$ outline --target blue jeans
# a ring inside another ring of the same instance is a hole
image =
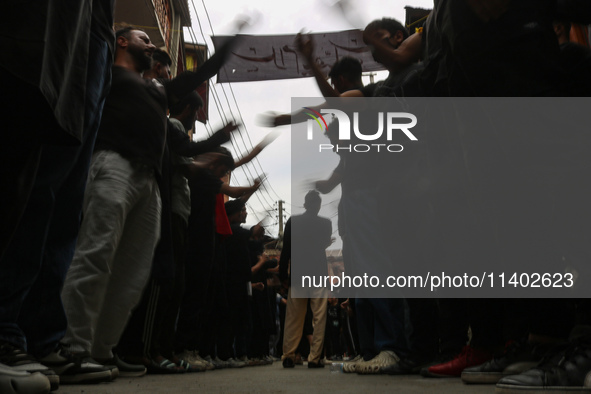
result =
[[[377,209],[378,203],[378,189],[358,189],[345,191],[341,199],[345,213],[347,234],[347,257],[352,264],[348,265],[352,272],[346,274],[353,275],[373,275],[391,271],[393,262],[385,246],[388,243],[382,240],[380,232],[380,214]],[[397,298],[366,298],[372,295],[371,290],[359,288],[359,295],[356,299],[356,316],[361,352],[366,358],[376,355],[383,350],[392,350],[401,358],[408,354],[406,303],[401,293],[396,293]]]
[[[376,355],[381,351],[386,350],[393,350],[398,356],[402,358],[408,355],[407,327],[406,320],[405,300],[401,298],[364,298],[356,299],[356,314],[360,345],[362,355],[366,358]]]
[[[0,341],[5,341],[25,349],[32,355],[42,357],[52,352],[65,333],[67,323],[60,295],[66,273],[70,265],[79,230],[82,203],[88,170],[105,99],[110,83],[111,63],[107,43],[91,32],[88,71],[86,90],[85,128],[80,146],[62,146],[50,145],[44,146],[33,190],[13,239],[0,263]]]

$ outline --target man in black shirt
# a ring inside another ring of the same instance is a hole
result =
[[[192,162],[189,157],[179,166],[175,166],[171,160],[175,154],[191,157],[213,150],[228,139],[230,129],[223,129],[213,134],[208,140],[193,142],[185,131],[193,128],[198,110],[204,105],[197,92],[193,91],[178,102],[170,107],[170,117],[167,121],[166,143],[163,156],[161,175],[158,180],[162,205],[161,224],[161,237],[155,250],[151,273],[151,278],[142,299],[132,316],[118,346],[119,356],[126,361],[145,365],[148,369],[148,373],[170,373],[180,371],[174,363],[182,364],[183,370],[195,371],[191,366],[174,357],[172,343],[174,336],[178,310],[172,303],[173,298],[177,303],[181,300],[184,278],[183,253],[172,248],[177,239],[173,236],[172,189],[173,169]],[[157,49],[153,52],[151,69],[143,73],[143,77],[150,80],[158,86],[170,79],[172,59],[165,51]],[[137,370],[145,373],[146,369],[142,368]],[[190,198],[187,191],[186,200]],[[180,260],[179,265],[173,263]]]
[[[130,312],[138,302],[149,276],[155,247],[160,235],[161,202],[156,178],[160,173],[166,133],[167,108],[216,73],[228,52],[229,44],[222,48],[195,72],[187,72],[172,80],[163,82],[162,87],[142,78],[142,72],[149,68],[154,47],[146,33],[129,26],[117,32],[115,60],[112,89],[106,101],[87,185],[83,210],[84,216],[73,262],[62,293],[70,326],[63,341],[75,352],[118,363],[111,350],[116,345],[127,322]]]
[[[306,195],[304,206],[306,210],[302,215],[294,216],[287,221],[284,236],[284,246],[282,250],[280,261],[280,278],[285,282],[287,278],[288,266],[293,256],[291,250],[292,241],[301,248],[306,248],[299,256],[301,257],[300,264],[305,263],[309,269],[318,277],[324,277],[328,276],[328,270],[325,249],[331,244],[332,226],[329,219],[317,216],[321,206],[321,199],[317,191],[311,191]],[[321,288],[303,289],[308,291],[309,298],[292,298],[292,288],[297,287],[302,291],[302,285],[298,277],[290,286],[288,293],[283,345],[283,366],[288,369],[294,366],[295,353],[300,341],[309,299],[313,316],[313,324],[314,330],[308,360],[308,368],[320,368],[324,366],[321,361],[324,340],[327,312],[327,288]],[[292,236],[292,223],[294,237]]]
[[[247,230],[240,225],[246,222],[247,212],[244,200],[236,199],[225,203],[225,207],[231,227],[232,233],[223,243],[226,256],[226,271],[224,275],[225,287],[229,309],[229,318],[233,329],[225,344],[226,350],[230,350],[229,358],[240,358],[246,356],[247,352],[246,346],[250,322],[249,308],[249,295],[252,295],[250,288],[252,274],[251,267],[251,256],[249,248],[249,239],[254,238],[261,238],[264,233],[264,229],[259,223]],[[235,355],[234,357],[231,348],[233,343]],[[219,355],[223,360],[227,355]]]

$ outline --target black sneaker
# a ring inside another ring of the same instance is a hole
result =
[[[502,378],[496,385],[496,392],[501,393],[509,393],[531,391],[553,393],[560,391],[584,391],[591,392],[591,347],[587,344],[573,343],[565,349],[543,359],[537,367],[517,375],[513,375]]]
[[[295,363],[294,360],[288,357],[289,358],[285,358],[282,363],[284,369],[285,368],[293,368],[295,367]]]
[[[529,344],[525,339],[520,341],[513,341],[507,344],[504,354],[499,357],[495,357],[481,365],[464,369],[461,376],[463,382],[470,384],[495,384],[505,376],[520,374],[536,366],[543,357],[544,353],[548,350],[548,347],[543,345],[533,346]]]
[[[384,374],[395,375],[404,375],[419,374],[423,368],[427,368],[433,365],[439,364],[439,362],[433,361],[433,358],[418,359],[410,358],[406,358],[404,359],[400,359],[398,363],[392,364],[381,368],[380,373]]]
[[[326,366],[321,361],[317,362],[313,362],[309,361],[308,360],[307,367],[311,369],[319,368],[323,368]]]
[[[66,346],[61,344],[56,350],[47,356],[39,360],[40,362],[56,371],[60,378],[60,381],[65,384],[79,384],[108,382],[114,379],[112,369],[104,366],[91,359],[88,353],[76,354],[70,353]]]
[[[59,388],[60,380],[58,374],[47,366],[41,363],[32,356],[28,354],[22,349],[15,346],[7,342],[2,341],[0,344],[0,362],[15,371],[27,372],[33,374],[37,372],[42,374],[49,380],[51,387],[51,391],[57,390]]]

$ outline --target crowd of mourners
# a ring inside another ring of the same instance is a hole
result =
[[[459,377],[468,384],[495,384],[498,392],[591,388],[591,304],[587,299],[343,298],[325,288],[301,289],[291,278],[292,248],[322,276],[354,271],[357,263],[411,264],[434,257],[444,266],[498,258],[520,260],[561,271],[565,261],[584,268],[590,254],[589,155],[564,154],[549,162],[520,142],[532,140],[537,151],[547,152],[548,136],[515,126],[497,135],[477,134],[459,111],[455,116],[463,127],[428,141],[440,151],[428,151],[429,171],[414,162],[401,161],[380,175],[381,187],[375,187],[375,168],[344,153],[331,176],[305,195],[304,212],[287,220],[280,258],[271,258],[268,248],[277,245],[260,224],[245,229],[247,200],[261,187],[262,179],[245,186],[229,185],[231,171],[255,158],[271,141],[267,138],[238,160],[223,146],[240,127],[230,122],[207,138],[191,135],[203,102],[195,89],[217,73],[236,44],[235,35],[195,70],[171,78],[172,60],[166,51],[156,48],[145,31],[132,25],[113,30],[113,2],[96,0],[91,4],[9,4],[4,7],[17,23],[2,24],[0,36],[6,48],[0,61],[4,119],[18,120],[6,133],[1,149],[2,215],[0,246],[0,393],[46,393],[64,384],[109,382],[120,376],[140,377],[146,374],[177,374],[280,363],[287,369],[306,362],[307,368],[322,368],[329,363],[342,363],[344,373]],[[391,18],[377,19],[365,27],[362,38],[389,73],[385,80],[363,86],[360,61],[345,56],[329,70],[330,84],[314,59],[314,42],[299,34],[295,43],[326,97],[584,97],[591,93],[591,48],[572,40],[571,25],[591,23],[591,2],[579,0],[436,0],[429,16],[412,30]],[[327,261],[325,249],[332,243],[332,221],[319,216],[322,196],[341,184],[338,230],[343,241],[343,262]],[[585,147],[591,137],[563,130],[564,150]],[[306,121],[305,113],[299,112],[267,118],[270,127]],[[428,189],[413,182],[434,168],[438,179]],[[510,148],[500,138],[512,133],[519,138]],[[385,214],[377,208],[387,204],[403,207]],[[494,249],[510,243],[509,254]]]

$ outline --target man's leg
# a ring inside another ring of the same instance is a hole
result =
[[[0,66],[0,72],[3,76],[0,82],[0,94],[3,100],[0,110],[0,116],[4,119],[22,120],[22,127],[10,128],[10,132],[3,133],[3,140],[0,146],[0,183],[2,187],[0,198],[0,252],[0,259],[9,246],[18,227],[21,217],[24,212],[35,181],[42,149],[42,140],[49,135],[60,132],[53,113],[45,98],[37,87],[20,79],[7,68]],[[5,269],[0,267],[4,273]],[[8,290],[6,286],[2,287]]]
[[[63,342],[71,345],[71,352],[90,352],[94,339],[94,334],[113,269],[114,258],[122,236],[128,212],[132,209],[139,197],[134,184],[134,170],[129,162],[116,153],[109,151],[99,151],[93,155],[84,201],[82,223],[74,257],[66,278],[62,295],[68,323],[68,328]]]
[[[322,296],[318,298],[310,298],[310,305],[313,315],[313,336],[310,348],[310,354],[307,361],[318,364],[322,357],[327,316],[327,309],[328,305],[327,298]]]
[[[286,309],[286,315],[284,328],[283,349],[283,353],[282,360],[289,359],[294,360],[296,351],[301,338],[306,314],[308,299],[306,298],[292,298],[291,287],[289,287]]]
[[[213,271],[214,263],[219,248],[216,246],[215,233],[212,222],[204,219],[208,213],[196,214],[190,217],[187,229],[187,240],[192,240],[186,244],[185,265],[185,291],[183,295],[176,325],[175,346],[177,351],[191,350],[199,350],[199,336],[202,331],[201,322],[207,319],[207,308],[212,304],[207,301],[212,298],[213,291],[209,289],[217,279]],[[208,355],[204,353],[200,353],[204,357]]]
[[[55,203],[47,230],[44,248],[40,250],[42,262],[41,271],[24,302],[18,323],[27,336],[28,352],[36,357],[43,357],[52,352],[65,333],[67,326],[67,322],[61,298],[61,292],[66,274],[72,260],[80,226],[83,199],[92,154],[105,98],[110,86],[110,62],[107,42],[91,31],[87,81],[86,85],[85,128],[81,145],[76,147],[45,146],[35,188],[31,198],[37,200],[37,186],[41,181],[50,182],[47,186],[53,187],[50,194],[55,197]],[[39,213],[33,213],[32,220],[39,221]],[[38,307],[40,298],[44,300],[43,308]],[[28,242],[30,237],[26,233],[22,238]],[[37,204],[33,203],[31,208],[36,211]],[[66,178],[56,179],[56,175],[61,175]],[[35,227],[26,227],[28,232]],[[31,250],[28,246],[23,250]],[[39,321],[45,322],[40,326]]]
[[[172,243],[175,266],[175,272],[173,290],[171,297],[171,304],[165,314],[162,330],[159,340],[162,351],[162,355],[167,358],[172,359],[174,351],[174,339],[177,319],[185,287],[185,256],[186,234],[187,223],[180,215],[173,213],[171,218],[172,222]]]
[[[374,331],[375,319],[375,313],[369,299],[361,298],[356,298],[355,301],[356,319],[359,338],[359,352],[365,361],[374,357],[377,353],[375,346],[375,335]]]
[[[40,269],[23,303],[18,323],[27,336],[28,352],[37,357],[43,357],[52,352],[65,333],[67,326],[67,321],[61,298],[61,292],[67,272],[73,256],[80,224],[81,210],[89,162],[94,144],[94,137],[90,141],[86,141],[82,148],[87,154],[85,162],[74,168],[59,190],[54,190],[50,184],[43,185],[42,176],[47,182],[56,172],[56,166],[43,162],[54,154],[56,158],[66,156],[75,148],[71,147],[49,147],[44,150],[36,184],[30,199],[31,205],[25,212],[21,225],[32,224],[22,230],[22,237],[19,230],[14,240],[22,258],[29,258],[40,262]],[[34,238],[42,237],[44,244],[33,247],[30,242],[32,238],[26,234],[37,233]],[[42,200],[53,202],[47,216],[43,212],[45,205]],[[46,225],[39,228],[39,221],[46,219]],[[43,299],[43,307],[38,307]]]
[[[405,312],[405,299],[393,298],[389,299],[369,299],[374,309],[375,323],[374,329],[375,335],[375,345],[378,352],[386,350],[394,351],[398,357],[405,357],[408,353],[408,347]]]
[[[104,298],[104,303],[97,321],[94,341],[92,349],[92,357],[99,359],[109,359],[113,357],[112,350],[117,344],[125,327],[133,309],[139,302],[146,284],[149,279],[154,251],[160,235],[160,221],[161,207],[159,189],[153,175],[144,175],[142,182],[137,184],[137,191],[141,196],[127,217],[124,230],[113,260],[110,280]]]

